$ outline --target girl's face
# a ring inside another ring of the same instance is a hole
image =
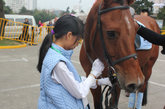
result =
[[[80,43],[81,38],[77,36],[75,36],[71,33],[73,32],[68,32],[66,36],[66,44],[65,49],[70,50],[76,48]]]

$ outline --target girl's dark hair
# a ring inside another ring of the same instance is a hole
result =
[[[53,41],[53,37],[54,35],[56,40],[62,38],[63,36],[64,35],[68,33],[68,32],[72,32],[73,35],[79,37],[83,38],[84,26],[83,22],[78,18],[74,16],[70,15],[65,15],[61,17],[60,17],[56,22],[53,29],[55,35],[51,34],[48,34],[43,41],[43,42],[40,48],[39,54],[39,58],[37,68],[39,72],[41,72],[43,61],[46,54],[49,48],[50,48]]]

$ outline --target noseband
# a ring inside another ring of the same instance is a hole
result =
[[[116,10],[120,9],[119,10],[129,9],[129,6],[118,6],[102,10],[101,9],[101,3],[99,7],[98,14],[97,23],[96,30],[92,43],[92,47],[94,50],[94,45],[96,37],[97,31],[98,30],[100,34],[99,37],[100,35],[101,46],[102,44],[104,55],[104,60],[105,58],[107,65],[108,63],[108,70],[110,71],[109,75],[110,74],[109,76],[112,83],[113,85],[115,78],[116,80],[116,73],[117,73],[114,67],[115,65],[119,63],[129,59],[132,58],[136,59],[137,57],[137,55],[136,54],[132,54],[121,58],[117,60],[113,61],[112,60],[111,56],[109,56],[109,55],[106,48],[105,43],[103,36],[102,24],[101,19],[101,15],[106,13],[110,11]]]

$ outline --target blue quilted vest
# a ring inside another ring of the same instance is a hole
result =
[[[49,49],[44,59],[41,72],[40,79],[40,95],[38,103],[38,109],[84,109],[83,102],[82,104],[82,99],[77,99],[70,94],[62,85],[55,83],[52,79],[51,75],[52,71],[56,64],[60,61],[64,61],[71,72],[73,72],[74,76],[77,81],[81,82],[81,80],[78,73],[77,72],[70,60],[73,52],[72,50],[66,50],[61,47],[60,47],[53,43],[52,46],[54,47],[50,48]],[[52,49],[53,48],[57,49],[56,50]]]

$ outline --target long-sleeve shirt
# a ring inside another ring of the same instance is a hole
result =
[[[80,83],[74,79],[74,76],[72,72],[70,72],[65,63],[61,61],[62,62],[57,63],[57,64],[54,68],[52,74],[52,79],[57,83],[61,84],[64,88],[68,90],[69,93],[73,96],[78,99],[85,98],[89,92],[90,90],[90,86],[88,84],[87,85],[85,81],[80,82]],[[91,81],[89,82],[93,82],[94,85],[95,79],[94,79]]]

